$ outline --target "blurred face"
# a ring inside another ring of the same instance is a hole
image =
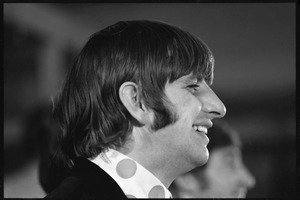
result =
[[[165,91],[166,96],[169,101],[169,105],[166,105],[176,118],[176,122],[158,130],[155,134],[157,137],[156,141],[160,146],[161,151],[165,155],[167,160],[173,159],[176,163],[176,167],[189,166],[190,169],[203,164],[207,162],[208,158],[208,151],[206,147],[209,141],[207,134],[208,130],[212,125],[211,120],[217,117],[223,117],[225,114],[225,108],[223,104],[207,84],[205,81],[199,81],[191,76],[184,76],[171,83],[166,84]]]
[[[208,162],[204,173],[207,179],[208,187],[204,192],[200,192],[201,198],[205,194],[207,198],[213,197],[214,198],[245,198],[246,196],[247,189],[252,188],[255,184],[255,179],[243,163],[240,150],[239,148],[231,146],[214,150],[211,154],[209,162]]]

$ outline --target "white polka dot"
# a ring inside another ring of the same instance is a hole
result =
[[[149,198],[165,198],[165,192],[163,187],[159,185],[154,186],[149,192],[148,195]]]
[[[134,176],[137,170],[137,166],[135,162],[133,160],[129,159],[124,159],[120,161],[117,165],[116,170],[118,175],[122,178],[126,179],[130,178]]]

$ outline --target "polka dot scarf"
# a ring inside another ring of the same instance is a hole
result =
[[[114,179],[119,185],[125,194],[129,198],[172,198],[171,194],[167,188],[150,172],[138,163],[132,159],[121,153],[113,149],[109,149],[109,150],[101,154],[91,161],[96,164],[100,167]]]

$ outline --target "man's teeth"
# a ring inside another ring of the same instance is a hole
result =
[[[203,133],[207,134],[207,128],[206,128],[202,126],[198,126],[195,125],[192,127],[196,130],[194,131],[205,132]]]

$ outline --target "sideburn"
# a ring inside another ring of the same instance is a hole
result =
[[[170,102],[167,102],[162,104],[164,105],[159,108],[157,108],[153,109],[154,113],[154,121],[151,127],[153,131],[156,131],[165,127],[173,124],[177,122],[178,120],[178,116],[174,109],[171,108],[173,107]],[[165,102],[164,100],[163,102]]]

